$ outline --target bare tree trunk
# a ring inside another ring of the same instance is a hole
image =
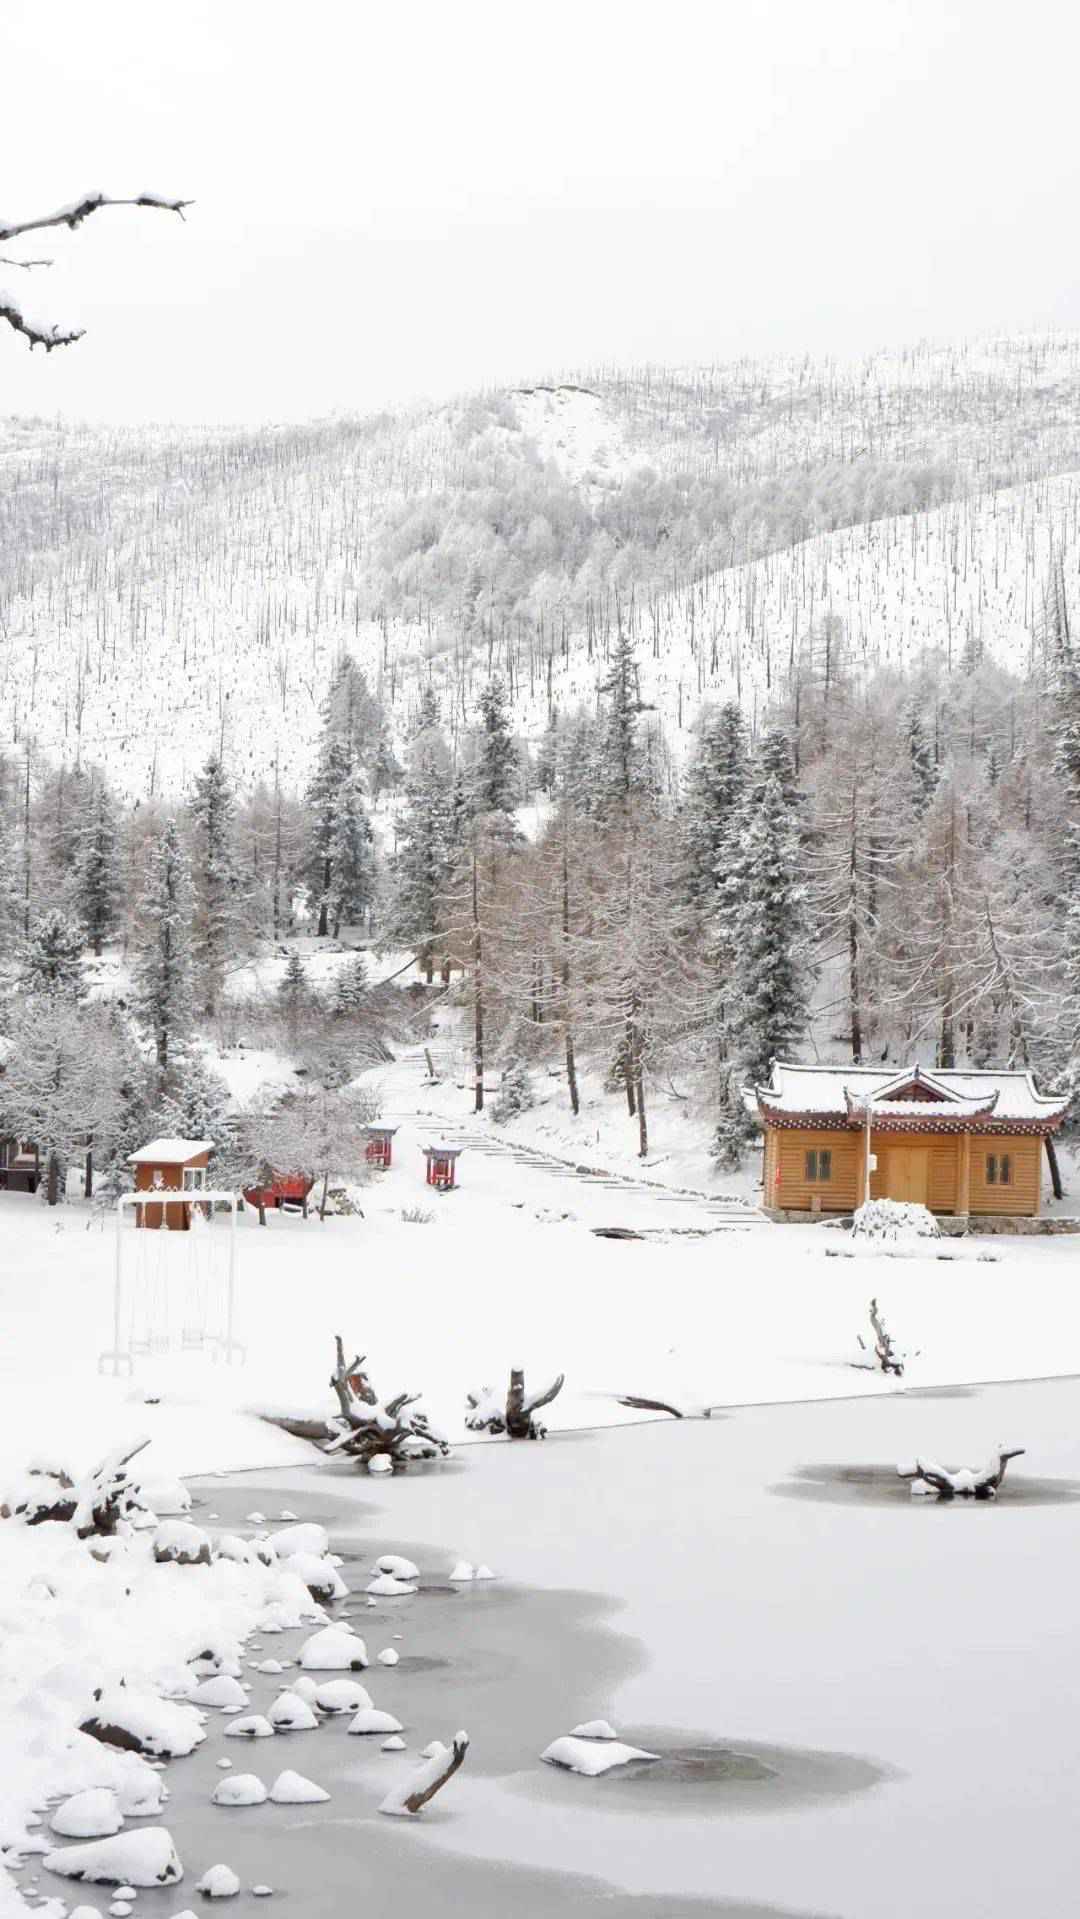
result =
[[[643,1159],[648,1155],[648,1133],[641,1058],[639,1049],[636,1058],[634,1083],[636,1096],[639,1137],[639,1157]]]
[[[84,1185],[84,1197],[89,1200],[93,1195],[93,1183],[94,1173],[92,1148],[88,1148],[86,1153],[85,1162]]]
[[[580,1110],[574,1040],[570,1012],[570,999],[571,971],[569,953],[570,916],[569,893],[569,869],[567,845],[564,826],[562,849],[562,961],[561,965],[567,1082],[572,1113],[577,1116]]]
[[[47,1163],[47,1202],[50,1207],[56,1206],[59,1198],[59,1164],[57,1155],[54,1151],[50,1151]]]
[[[474,1015],[474,1110],[479,1113],[484,1107],[484,1004],[482,962],[482,934],[479,913],[478,860],[477,848],[474,840],[472,860],[473,965]]]
[[[324,1222],[328,1195],[328,1191],[329,1169],[327,1168],[324,1173],[321,1197],[318,1211],[320,1220]]]

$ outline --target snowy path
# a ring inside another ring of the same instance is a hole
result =
[[[370,1075],[379,1087],[384,1122],[400,1128],[394,1156],[415,1152],[423,1144],[436,1143],[464,1149],[460,1170],[461,1185],[506,1202],[509,1196],[508,1172],[513,1172],[513,1190],[526,1196],[509,1203],[540,1202],[555,1212],[569,1213],[592,1227],[621,1226],[641,1232],[663,1231],[713,1233],[765,1223],[763,1214],[737,1197],[712,1196],[588,1164],[574,1162],[495,1130],[490,1121],[464,1112],[471,1095],[450,1080],[433,1085],[428,1081],[421,1048]]]

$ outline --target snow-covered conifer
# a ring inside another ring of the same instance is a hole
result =
[[[308,863],[308,886],[317,915],[317,930],[321,936],[331,932],[336,938],[343,923],[357,924],[370,905],[374,886],[374,862],[372,836],[364,804],[363,780],[351,748],[343,739],[332,736],[325,739],[307,797],[312,815],[312,831]]]
[[[748,774],[748,754],[745,722],[738,704],[730,701],[718,711],[706,711],[699,724],[696,749],[688,770],[683,811],[686,867],[686,889],[690,905],[698,915],[710,913],[715,908],[719,858],[735,812],[745,796]]]
[[[97,774],[85,795],[80,818],[76,826],[76,846],[72,885],[72,903],[86,931],[87,939],[95,956],[100,956],[104,943],[117,930],[123,895],[121,873],[120,830],[116,805],[104,778]]]
[[[106,1141],[118,1106],[117,1084],[110,1061],[108,1020],[97,1008],[81,1008],[72,997],[53,992],[29,997],[8,1027],[10,1045],[0,1086],[0,1131],[35,1141],[45,1169],[45,1195],[50,1206],[63,1198],[67,1165],[96,1140]]]
[[[598,743],[597,766],[601,805],[608,811],[627,807],[634,792],[640,791],[643,781],[643,770],[638,737],[638,721],[644,708],[640,697],[635,643],[630,628],[621,621],[607,676],[599,683],[598,691],[606,700]]]
[[[170,820],[150,851],[145,883],[136,916],[135,1005],[152,1038],[161,1089],[164,1093],[173,1054],[191,1030],[193,1015],[191,928],[193,900],[190,870],[176,823]]]
[[[440,900],[447,884],[451,854],[451,822],[446,749],[438,732],[430,729],[418,735],[409,750],[405,809],[399,820],[397,845],[392,864],[392,889],[383,933],[386,940],[414,948],[430,982],[433,973],[440,922]]]
[[[520,797],[520,775],[517,750],[511,729],[509,697],[505,682],[497,675],[482,689],[478,704],[482,727],[479,737],[477,760],[472,774],[476,809],[480,814],[510,816]]]
[[[335,982],[333,1005],[334,1015],[340,1018],[354,1016],[361,1010],[370,993],[370,982],[366,958],[361,954],[357,954],[348,960],[338,971]]]
[[[86,945],[85,929],[79,921],[59,907],[53,907],[40,914],[33,923],[22,956],[21,982],[25,991],[31,994],[50,993],[78,999],[85,988],[80,961]]]
[[[231,782],[217,749],[212,751],[196,779],[190,803],[193,900],[192,955],[197,993],[204,1013],[211,1018],[217,1010],[227,965],[239,951],[244,921],[244,897],[236,846],[236,800]]]

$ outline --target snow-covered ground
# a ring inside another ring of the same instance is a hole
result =
[[[54,1211],[23,1195],[0,1198],[0,1480],[42,1451],[85,1469],[122,1438],[149,1435],[155,1475],[272,1468],[244,1508],[273,1520],[328,1484],[309,1447],[259,1417],[261,1410],[328,1413],[333,1334],[364,1354],[379,1392],[417,1391],[456,1447],[451,1465],[379,1483],[340,1468],[331,1477],[378,1548],[482,1560],[524,1586],[601,1591],[634,1641],[621,1683],[585,1690],[575,1717],[606,1716],[630,1742],[649,1749],[652,1731],[858,1756],[884,1775],[872,1788],[800,1803],[777,1788],[777,1843],[767,1843],[769,1799],[712,1814],[588,1798],[607,1784],[552,1775],[538,1754],[573,1726],[568,1700],[514,1729],[516,1761],[491,1772],[481,1749],[423,1843],[470,1856],[593,1876],[643,1895],[719,1896],[872,1919],[900,1912],[1013,1914],[1025,1874],[1028,1910],[1053,1911],[1074,1744],[1065,1673],[1075,1658],[1071,1594],[1073,1512],[1023,1481],[1080,1477],[1073,1381],[1002,1389],[965,1383],[1080,1375],[1077,1239],[998,1239],[924,1248],[903,1260],[861,1255],[840,1229],[773,1227],[702,1163],[678,1098],[656,1101],[654,1155],[644,1167],[615,1153],[617,1102],[595,1092],[575,1134],[559,1108],[541,1106],[506,1130],[474,1118],[453,1074],[429,1088],[419,1049],[376,1076],[395,1137],[395,1166],[362,1190],[365,1216],[240,1222],[237,1323],[244,1364],[185,1349],[137,1359],[130,1379],[97,1366],[114,1342],[115,1239],[112,1217],[76,1203]],[[10,1822],[31,1797],[83,1783],[85,1752],[64,1752],[77,1697],[123,1668],[145,1684],[215,1617],[236,1638],[267,1602],[263,1575],[241,1565],[196,1569],[141,1566],[127,1581],[93,1564],[62,1530],[0,1522],[0,1749]],[[998,1507],[946,1510],[882,1494],[896,1461],[922,1450],[955,1463],[978,1463],[999,1439],[1028,1447]],[[128,1234],[122,1246],[123,1281],[197,1310],[221,1279],[202,1235]],[[513,1364],[534,1384],[565,1370],[544,1446],[465,1437],[466,1390],[503,1384]],[[854,1365],[873,1293],[899,1346],[915,1353],[899,1385]],[[423,1185],[422,1145],[446,1139],[462,1145],[459,1191],[439,1197]],[[616,1403],[622,1394],[662,1399],[711,1418],[649,1419]],[[882,1467],[881,1487],[836,1479],[832,1466]],[[455,1693],[441,1737],[468,1720],[469,1688]],[[612,1242],[590,1229],[617,1224],[646,1236]],[[197,1591],[209,1614],[172,1605],[177,1591]],[[574,1163],[609,1167],[607,1180],[574,1174]],[[118,1640],[122,1611],[139,1624]]]

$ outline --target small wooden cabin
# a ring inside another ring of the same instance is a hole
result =
[[[454,1190],[456,1183],[456,1163],[463,1149],[440,1146],[427,1146],[423,1149],[426,1160],[426,1183],[440,1191]]]
[[[778,1217],[852,1211],[868,1197],[921,1203],[937,1214],[1035,1216],[1040,1209],[1042,1151],[1064,1120],[1068,1097],[1040,1094],[1029,1071],[927,1070],[920,1068],[814,1067],[775,1062],[769,1086],[747,1090],[747,1102],[760,1118],[764,1133],[764,1209]]]
[[[393,1138],[398,1128],[371,1124],[364,1128],[367,1141],[365,1152],[366,1161],[380,1170],[389,1170],[392,1164]]]
[[[128,1163],[134,1170],[136,1192],[196,1194],[207,1187],[207,1166],[215,1143],[211,1140],[191,1140],[176,1138],[157,1138],[129,1156]],[[189,1230],[191,1223],[191,1204],[164,1199],[134,1207],[137,1227]]]
[[[35,1193],[40,1183],[41,1171],[38,1149],[34,1143],[13,1138],[0,1138],[0,1191],[15,1191]]]

